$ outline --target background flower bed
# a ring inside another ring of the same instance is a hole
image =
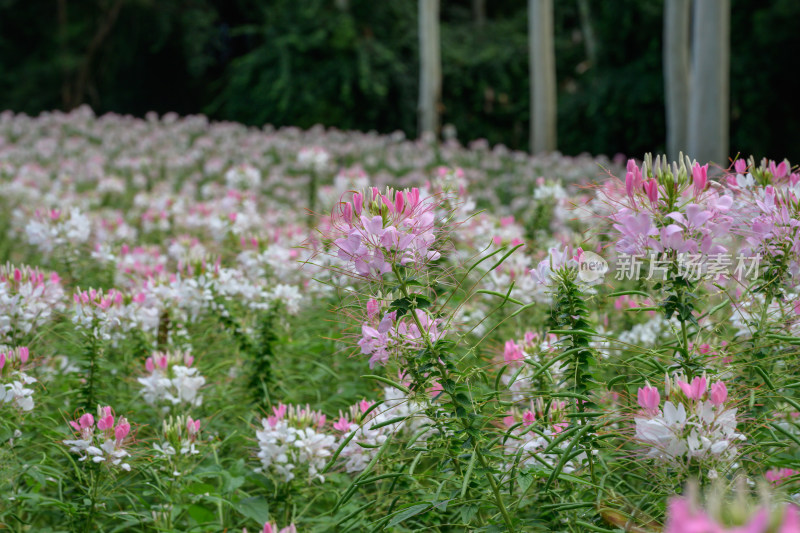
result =
[[[695,478],[707,493],[723,494],[739,480],[780,486],[762,506],[775,515],[774,525],[792,520],[794,509],[781,503],[797,490],[796,360],[797,176],[786,162],[739,161],[720,179],[699,164],[646,159],[642,163],[558,156],[534,157],[484,143],[431,145],[394,136],[315,129],[258,129],[196,117],[96,117],[86,108],[34,118],[4,112],[0,117],[0,188],[5,213],[0,249],[8,263],[0,274],[3,410],[0,432],[5,499],[0,516],[13,530],[212,530],[292,527],[309,531],[412,530],[609,530],[629,522],[644,531],[659,531],[670,499]],[[575,273],[585,251],[596,250],[613,265],[618,255],[635,252],[715,251],[717,246],[763,253],[767,269],[754,285],[731,279],[693,282],[671,272],[668,283],[606,279],[586,284]],[[713,503],[702,520],[731,524],[751,516],[719,516]],[[673,523],[698,511],[672,499]]]

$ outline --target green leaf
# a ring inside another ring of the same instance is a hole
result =
[[[462,506],[460,511],[462,523],[469,524],[477,515],[480,508],[476,505],[466,505]]]
[[[498,267],[512,254],[518,249],[525,244],[518,244],[511,249],[498,260],[488,271],[492,272]]]
[[[245,478],[241,476],[232,476],[226,472],[223,477],[224,477],[223,490],[224,493],[231,493],[242,486],[245,482]]]
[[[395,388],[403,392],[408,395],[411,392],[407,388],[396,382],[387,378],[381,376],[373,375],[363,375],[362,378],[373,379],[382,382]]]
[[[186,493],[198,495],[216,492],[217,488],[211,484],[205,483],[193,483],[193,484],[185,486],[182,493]]]
[[[427,510],[431,507],[429,503],[423,504],[417,504],[407,508],[403,510],[394,516],[387,525],[386,527],[389,528],[393,527],[407,519],[417,515]]]
[[[465,498],[469,484],[470,479],[473,471],[477,455],[477,454],[473,453],[463,480],[461,492],[460,496],[462,499]]]
[[[499,297],[504,299],[504,303],[506,301],[519,305],[525,305],[522,301],[512,298],[507,296],[509,295],[498,292],[484,289],[476,290],[476,294],[485,294]]]
[[[188,514],[195,522],[199,524],[203,524],[211,522],[215,520],[215,513],[197,504],[193,504],[188,507]]]
[[[534,481],[534,476],[528,473],[520,473],[517,477],[517,482],[524,494],[528,489]]]
[[[334,453],[329,461],[322,470],[321,473],[325,473],[332,467],[343,450],[347,445],[355,436],[359,432],[355,431],[352,431],[349,436],[345,438]]]
[[[262,525],[269,520],[269,504],[266,499],[259,497],[251,497],[239,501],[234,504],[235,509],[244,516],[254,521],[260,525]]]
[[[627,295],[633,295],[642,296],[646,298],[650,298],[650,294],[646,293],[642,291],[634,290],[627,290],[625,291],[619,291],[612,293],[607,296],[608,298],[612,298]]]
[[[375,430],[386,426],[405,421],[407,418],[407,416],[398,416],[380,423],[372,425],[369,429],[371,430]]]

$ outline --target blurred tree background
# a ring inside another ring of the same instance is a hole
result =
[[[418,66],[417,6],[415,0],[87,0],[0,0],[0,108],[33,114],[52,109],[68,109],[87,102],[97,111],[142,115],[148,111],[209,114],[214,119],[306,128],[318,123],[339,128],[417,134]],[[664,151],[665,129],[662,61],[663,3],[658,0],[560,0],[555,3],[555,29],[558,88],[558,147],[564,154],[593,153],[641,155],[644,151]],[[442,123],[454,125],[462,142],[480,138],[525,150],[528,145],[529,94],[526,3],[515,0],[443,0],[441,13],[443,88]],[[800,69],[773,57],[800,59],[800,36],[791,22],[800,20],[800,3],[795,0],[732,0],[731,39],[731,150],[761,156],[799,160]]]

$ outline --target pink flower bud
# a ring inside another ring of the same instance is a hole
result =
[[[504,352],[504,359],[506,363],[510,363],[522,360],[524,359],[524,354],[522,350],[513,340],[510,340],[505,343]]]
[[[273,411],[277,419],[283,419],[287,411],[287,407],[286,405],[281,403],[277,407],[273,406]]]
[[[14,279],[16,282],[20,282],[22,279],[22,275],[21,271],[17,268],[15,268],[14,271]]]
[[[655,179],[651,178],[649,181],[644,184],[645,190],[651,205],[655,206],[657,203],[659,195],[658,189],[658,185]]]
[[[701,166],[696,162],[692,170],[693,184],[694,195],[697,196],[704,190],[707,184],[707,178],[708,164]]]
[[[152,357],[148,357],[146,360],[145,365],[147,371],[151,373],[154,372],[155,368],[154,362]]]
[[[695,377],[690,384],[687,383],[681,380],[678,380],[678,385],[688,399],[701,400],[707,389],[707,380],[703,377]]]
[[[406,201],[410,204],[411,210],[418,205],[420,196],[420,192],[418,188],[414,187],[407,195]]]
[[[188,417],[187,424],[187,431],[190,436],[194,436],[198,434],[200,430],[200,420],[194,420],[190,417]]]
[[[745,160],[743,159],[737,159],[734,164],[734,168],[736,173],[740,174],[744,174],[745,173],[747,168],[747,164]]]
[[[534,423],[535,421],[535,414],[530,410],[526,410],[523,414],[523,425],[528,426]]]
[[[728,393],[727,388],[724,382],[719,381],[711,385],[710,393],[709,398],[713,405],[718,406],[722,405],[727,399]]]
[[[110,407],[107,406],[100,409],[100,418],[97,422],[98,429],[105,431],[105,430],[112,429],[114,425],[114,417],[112,413]]]
[[[114,417],[109,415],[98,420],[97,425],[98,429],[105,431],[112,428],[114,424]]]
[[[125,439],[129,433],[131,428],[130,425],[124,417],[122,417],[114,431],[115,435],[115,439],[119,442]]]
[[[657,388],[648,385],[638,389],[638,405],[649,412],[657,413],[660,405],[660,395]]]
[[[94,418],[91,414],[87,413],[80,417],[79,421],[80,425],[80,429],[84,429],[91,428],[94,423]]]
[[[349,431],[350,427],[350,422],[345,417],[341,417],[338,421],[333,424],[334,429],[344,432]]]
[[[374,318],[380,309],[380,305],[378,301],[374,299],[370,299],[367,303],[367,314],[370,319]]]
[[[786,176],[787,170],[785,160],[776,166],[775,161],[770,161],[769,166],[770,173],[776,178],[781,178]]]
[[[6,359],[6,354],[4,353],[0,353],[0,371],[2,370],[5,365]]]
[[[360,402],[359,403],[359,408],[362,413],[364,413],[371,407],[372,403],[364,399]]]
[[[20,347],[18,351],[18,355],[21,363],[23,363],[23,364],[27,362],[29,358],[29,348],[27,347]]]

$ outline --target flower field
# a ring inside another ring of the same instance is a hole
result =
[[[273,532],[422,531],[800,533],[800,293],[800,175],[789,162],[732,158],[729,168],[640,154],[635,158],[531,156],[480,141],[464,146],[369,133],[247,127],[197,116],[97,117],[84,107],[69,114],[0,115],[0,439],[0,531],[254,531]]]

